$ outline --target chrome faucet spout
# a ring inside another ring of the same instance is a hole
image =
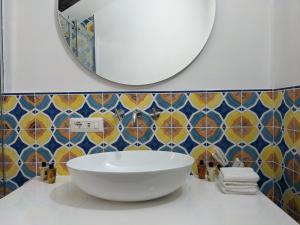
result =
[[[137,126],[138,117],[139,119],[140,117],[141,119],[142,115],[141,111],[137,110],[135,110],[132,115],[133,125],[136,126]]]

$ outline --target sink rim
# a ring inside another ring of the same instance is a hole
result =
[[[114,175],[123,174],[133,174],[158,173],[166,171],[170,171],[184,168],[189,167],[195,162],[194,158],[190,155],[176,152],[156,151],[151,150],[149,151],[144,151],[141,150],[137,151],[126,151],[110,152],[106,152],[100,153],[81,156],[68,161],[66,166],[70,169],[78,171],[85,172],[107,174],[116,174]],[[179,165],[170,165],[166,168],[157,168],[159,169],[149,168],[144,170],[138,171],[127,171],[123,169],[125,168],[119,167],[124,170],[113,171],[95,170],[84,168],[79,168],[74,165],[76,163],[81,160],[91,158],[97,156],[103,156],[108,154],[112,154],[110,155],[119,154],[153,154],[170,155],[178,157],[182,157],[183,161],[182,165],[178,166]]]

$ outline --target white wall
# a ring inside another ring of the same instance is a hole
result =
[[[5,65],[5,92],[39,92],[62,91],[99,91],[128,90],[184,90],[217,89],[266,88],[271,88],[270,69],[270,44],[271,6],[272,0],[217,0],[217,8],[216,23],[211,38],[202,53],[192,65],[180,74],[166,81],[153,85],[138,87],[133,87],[115,84],[105,80],[93,74],[87,72],[71,58],[69,50],[65,47],[62,39],[58,34],[57,23],[55,14],[56,0],[4,0],[5,6],[4,13],[6,14],[5,35],[6,60]]]
[[[272,62],[271,69],[272,67],[273,82],[273,86],[277,88],[289,86],[300,85],[300,0],[274,0],[274,9],[273,32]]]

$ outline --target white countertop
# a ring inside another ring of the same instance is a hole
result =
[[[1,224],[16,225],[170,225],[270,225],[298,225],[293,220],[271,201],[262,194],[254,196],[234,195],[223,195],[215,184],[190,177],[183,188],[168,196],[160,199],[147,202],[137,203],[124,203],[110,202],[95,198],[84,193],[72,184],[69,177],[58,177],[56,184],[50,185],[41,181],[37,178],[29,182],[14,192],[0,200],[0,218]]]

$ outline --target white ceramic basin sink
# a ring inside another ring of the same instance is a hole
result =
[[[73,181],[81,190],[89,194],[103,199],[117,201],[143,201],[158,198],[166,195],[176,190],[183,185],[191,170],[194,159],[190,156],[178,153],[153,151],[125,151],[123,152],[110,152],[84,156],[70,160],[67,164],[69,171]]]

